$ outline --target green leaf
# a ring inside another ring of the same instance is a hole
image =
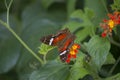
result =
[[[68,16],[72,15],[71,14],[75,9],[76,1],[78,0],[67,0],[67,8]]]
[[[110,44],[108,40],[106,39],[108,38],[102,38],[97,36],[93,36],[87,44],[86,43],[88,53],[90,54],[92,58],[92,62],[95,66],[94,67],[98,69],[100,69],[100,68],[105,62],[107,58],[107,56],[109,53],[110,48]]]
[[[48,0],[50,1],[46,0],[41,0],[43,7],[47,9],[50,5],[56,1],[57,0]]]
[[[98,0],[93,0],[92,2],[89,0],[85,0],[85,7],[87,7],[92,10],[93,10],[93,11],[95,14],[94,23],[98,26],[102,19],[105,18],[105,17],[107,13],[106,8],[107,4],[106,6],[106,0],[100,0],[102,1]]]
[[[64,65],[60,63],[53,61],[51,62],[50,62],[42,67],[38,70],[33,72],[30,77],[30,80],[66,80],[69,74],[69,69],[67,65]]]
[[[76,29],[80,27],[81,25],[82,27],[82,24],[75,21],[69,21],[67,24],[63,25],[63,29],[64,28],[68,27],[72,33],[73,32],[77,30]]]
[[[38,48],[41,43],[40,40],[40,38],[46,35],[51,34],[55,31],[58,30],[59,27],[56,27],[57,25],[51,21],[46,19],[47,20],[41,19],[37,20],[34,20],[36,21],[31,24],[33,25],[29,25],[31,26],[25,28],[23,32],[22,38],[34,52],[38,53]],[[33,56],[33,55],[30,54],[26,49],[22,48],[21,53],[22,53],[17,66],[17,71],[18,71],[20,76],[23,76],[29,73],[30,73],[31,69],[29,65],[28,67],[29,64],[33,62],[37,62],[37,64],[39,64]],[[23,79],[24,80],[23,77],[21,80]]]
[[[85,66],[87,66],[83,64],[85,56],[81,51],[80,53],[78,53],[77,57],[76,62],[72,67],[70,71],[70,78],[69,76],[70,79],[68,80],[77,80],[84,77],[86,75],[90,73],[85,69],[84,65]]]
[[[87,19],[91,19],[95,17],[95,13],[93,12],[94,11],[88,8],[83,9],[85,10],[85,15],[89,18]]]
[[[23,25],[22,23],[23,27],[23,28],[28,27],[30,26],[28,25],[33,25],[31,24],[37,20],[41,19],[45,21],[48,21],[49,20],[53,22],[54,24],[54,22],[59,25],[56,26],[56,27],[64,23],[66,19],[66,12],[64,10],[60,9],[55,9],[57,8],[53,9],[53,8],[49,10],[51,11],[47,11],[39,4],[41,4],[40,1],[42,0],[38,0],[33,4],[29,5],[23,10],[22,15],[22,21]],[[49,2],[48,0],[47,2]]]
[[[91,29],[88,25],[88,27],[83,28],[85,29],[80,30],[75,34],[77,38],[75,41],[78,42],[83,40],[87,38],[86,37],[90,35],[92,28],[91,26]]]
[[[47,9],[50,7],[48,6],[50,6],[55,2],[59,2],[57,3],[64,2],[64,0],[48,0],[50,1],[46,0],[41,0],[42,4],[43,7]]]
[[[56,21],[54,20],[56,16],[57,15],[58,15],[57,13],[49,14],[43,10],[43,8],[41,7],[39,2],[37,2],[33,4],[28,6],[23,12],[22,17],[22,21],[23,21],[22,23],[23,27],[22,38],[32,50],[36,53],[38,53],[39,48],[38,48],[40,45],[41,44],[40,39],[41,38],[44,36],[55,33],[55,32],[59,30],[61,28],[57,25],[59,25],[60,21],[59,19],[59,23],[58,23],[57,19]],[[39,67],[41,67],[40,63],[33,57],[34,56],[30,54],[26,49],[22,48],[21,51],[21,58],[20,56],[19,61],[16,67],[16,71],[18,72],[18,77],[19,75],[20,80],[26,80],[26,78],[28,78],[30,73],[35,70],[29,66],[33,63],[39,64],[36,66],[37,65],[32,65],[38,68]],[[42,56],[38,54],[38,56],[42,57]],[[48,55],[47,58],[49,57]]]
[[[16,64],[19,58],[20,54],[20,43],[16,39],[5,27],[0,24],[0,74],[10,71]],[[12,16],[11,15],[10,20],[11,28],[15,30],[14,31],[19,33],[19,31],[17,30],[19,26],[17,23],[17,20]],[[5,16],[5,14],[2,14],[0,17],[1,18],[4,20]]]
[[[109,53],[105,62],[105,64],[114,64],[116,60],[115,59],[111,53]]]
[[[75,20],[73,19],[78,19],[79,22],[84,23],[88,22],[87,23],[86,25],[91,24],[91,22],[87,16],[85,11],[84,13],[82,10],[77,10],[73,12],[70,17],[71,21],[72,19]],[[88,8],[88,10],[89,10],[89,9]],[[84,24],[84,25],[85,25],[86,24]]]
[[[4,34],[0,32],[0,36],[1,34],[0,39],[0,73],[4,73],[7,72],[14,67],[19,57],[20,46],[18,42],[11,34],[11,33],[5,30],[1,29],[1,25],[0,28],[0,30],[4,30],[1,32],[5,31],[5,34]]]
[[[115,75],[107,78],[103,80],[120,80],[120,73],[119,73]]]
[[[41,54],[45,55],[46,54],[51,50],[55,48],[55,47],[44,44],[41,44],[39,48],[39,51],[37,51]]]
[[[53,48],[55,49],[50,50],[46,56],[46,60],[49,61],[53,60],[58,59],[59,53],[58,55],[59,51],[58,53],[58,48]]]
[[[119,11],[120,11],[120,7],[119,3],[120,5],[120,0],[114,0],[114,2],[111,6],[112,10]]]
[[[95,35],[95,29],[96,29],[94,25],[91,20],[93,17],[94,13],[90,10],[87,8],[85,8],[85,12],[84,12],[81,10],[77,10],[72,13],[70,17],[70,21],[62,27],[68,27],[72,33],[73,31],[77,37],[76,40],[76,42],[84,40],[87,36],[91,36]]]

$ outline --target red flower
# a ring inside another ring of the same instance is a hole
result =
[[[66,62],[69,63],[70,63],[70,59],[67,59]]]
[[[101,35],[103,38],[106,37],[107,34],[103,32]]]
[[[112,31],[114,27],[120,24],[120,12],[115,12],[112,14],[109,13],[108,16],[109,19],[108,20],[106,19],[103,20],[103,24],[102,22],[100,25],[104,31],[103,32],[101,35],[102,37],[106,37],[108,35],[112,35]]]

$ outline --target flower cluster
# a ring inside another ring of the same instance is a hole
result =
[[[67,58],[66,62],[69,63],[72,58],[76,58],[76,54],[78,53],[78,49],[80,49],[80,45],[78,44],[73,44],[71,48],[70,49],[68,56],[67,54]]]
[[[114,27],[120,24],[120,12],[115,12],[112,14],[108,14],[109,19],[105,19],[102,21],[104,22],[99,25],[104,29],[102,30],[104,30],[102,34],[101,35],[102,37],[106,37],[108,35],[112,35],[112,31]]]

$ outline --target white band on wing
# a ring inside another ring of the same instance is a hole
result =
[[[51,38],[49,44],[50,45],[52,45],[52,43],[54,39],[55,38]]]
[[[65,54],[67,51],[66,50],[61,53],[59,54],[61,55]]]

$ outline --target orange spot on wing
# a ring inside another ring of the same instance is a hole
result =
[[[60,48],[60,51],[62,51],[66,50],[72,41],[72,39],[68,39],[64,44],[62,48]]]
[[[64,39],[67,35],[68,34],[62,34],[58,36],[54,39],[53,43],[56,44]]]

